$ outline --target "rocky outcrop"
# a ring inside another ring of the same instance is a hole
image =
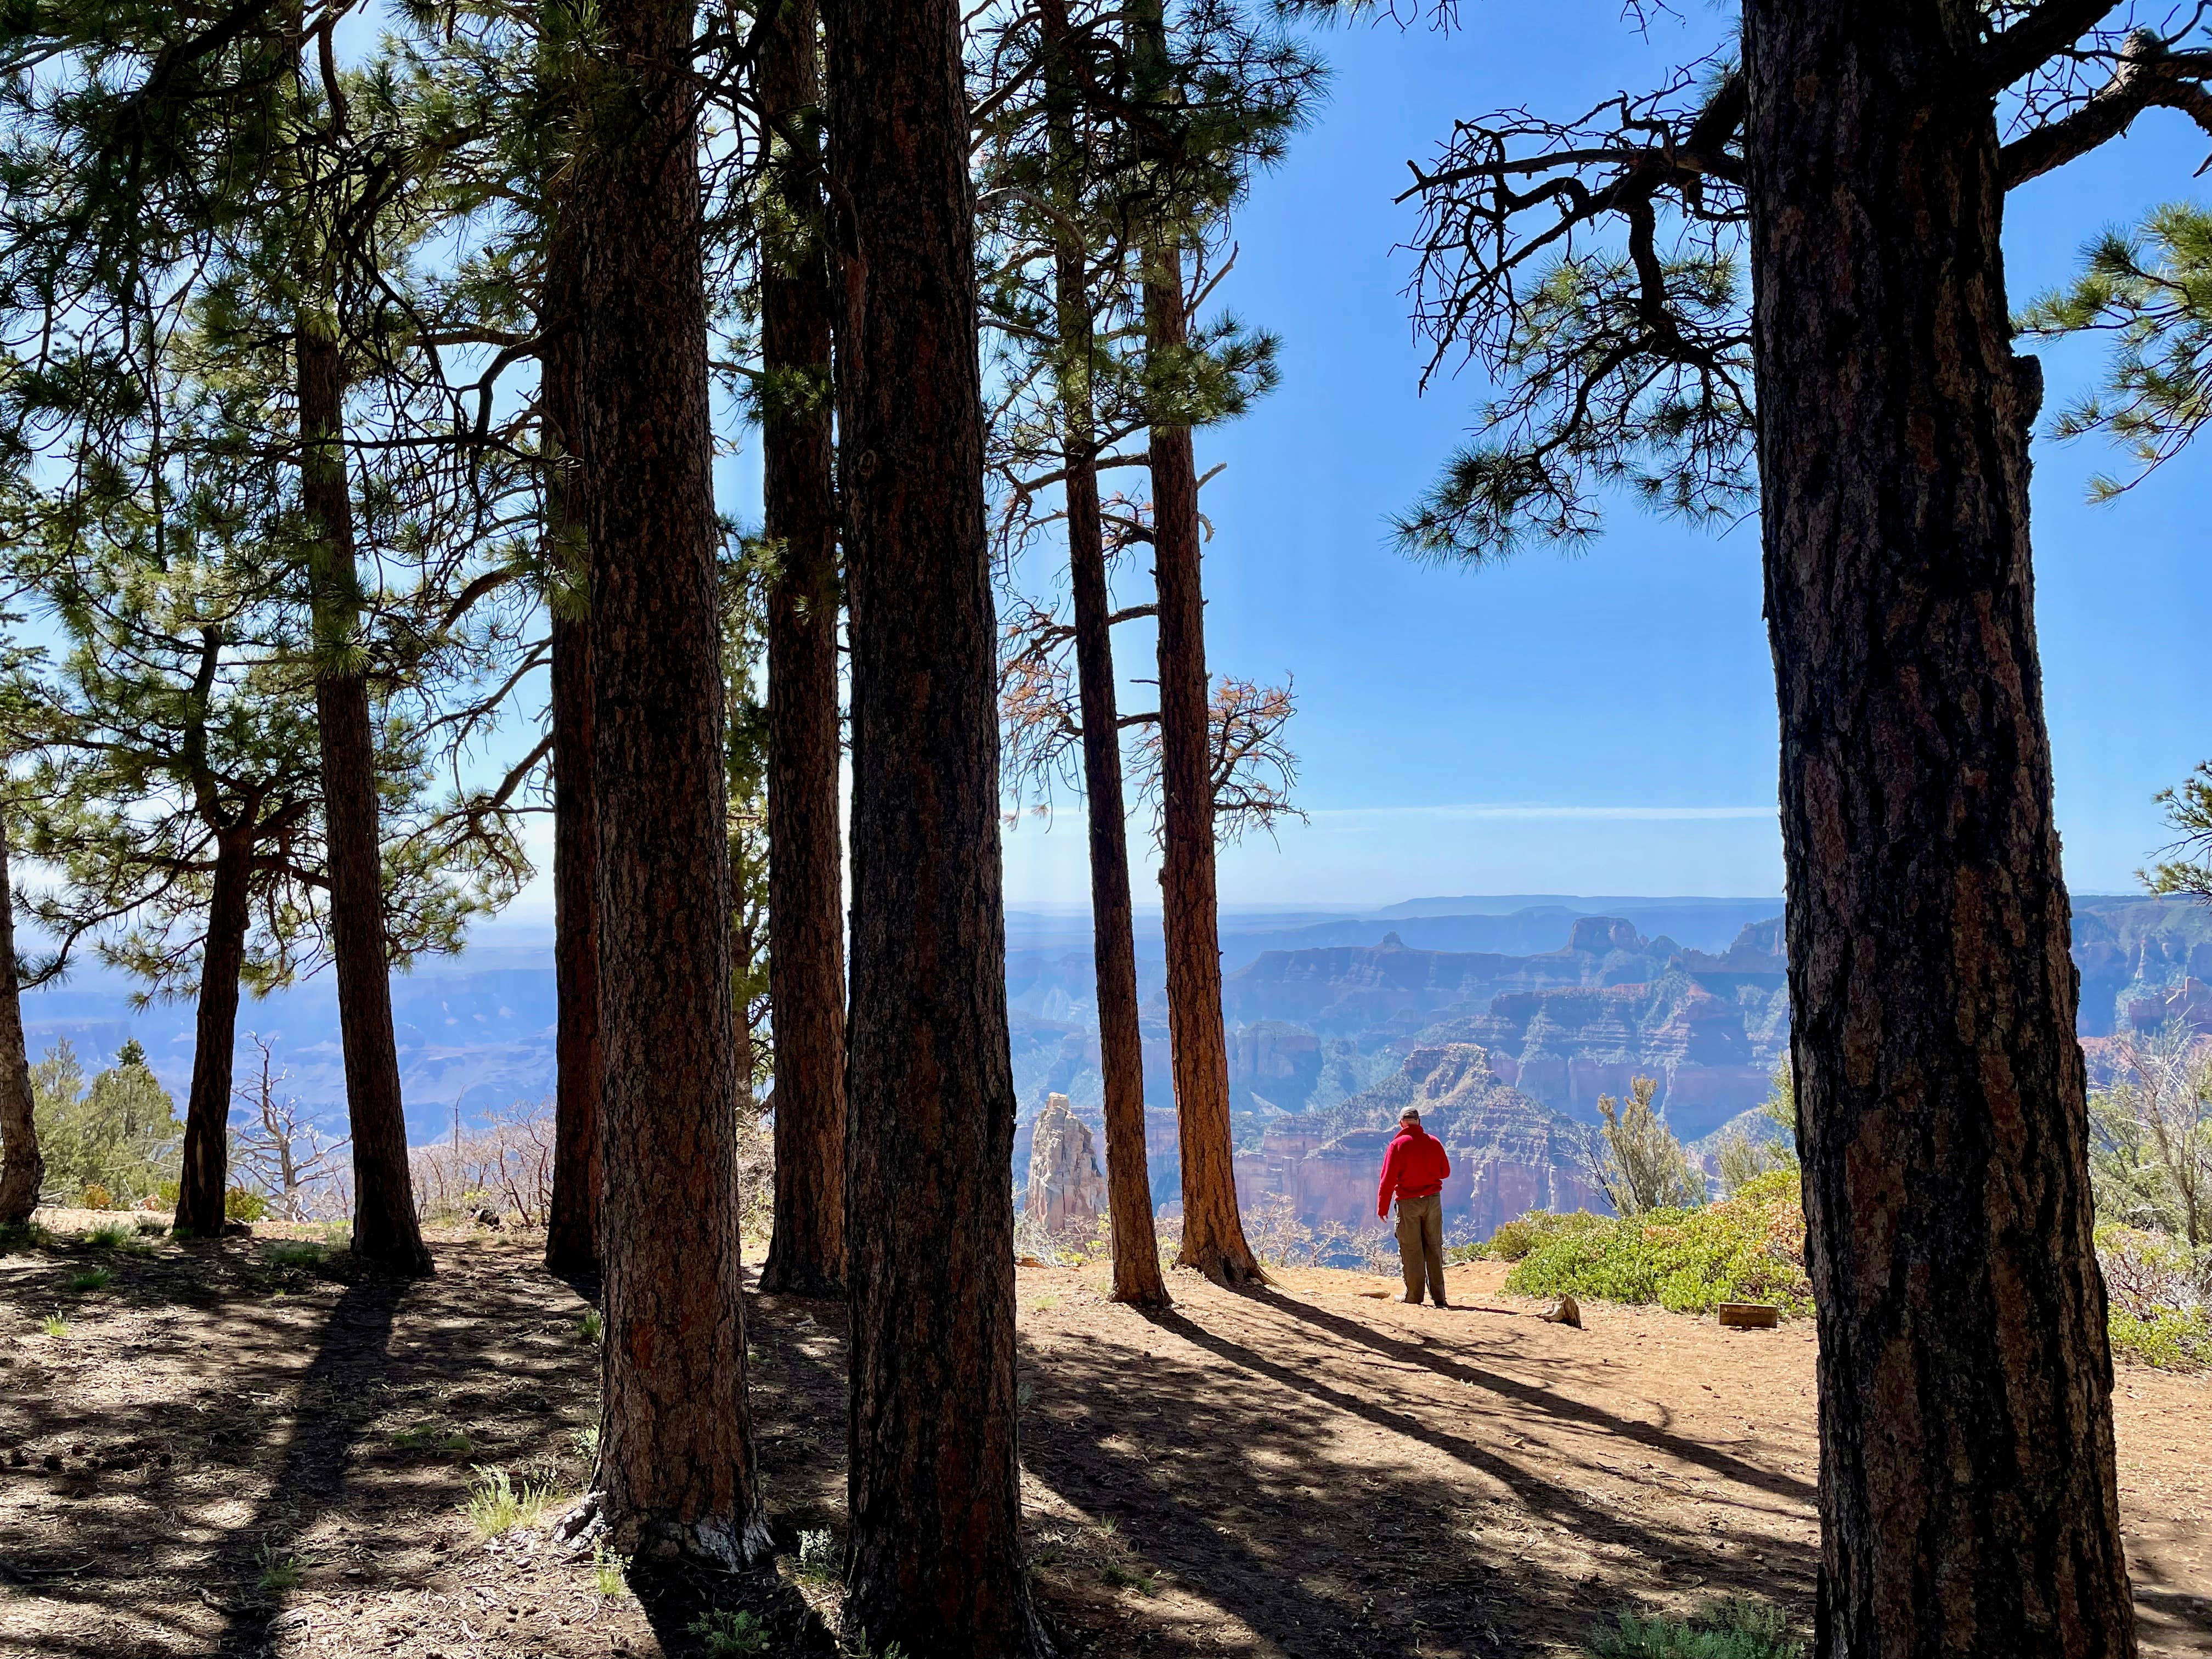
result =
[[[1376,1181],[1399,1111],[1410,1103],[1422,1111],[1425,1127],[1443,1141],[1454,1167],[1442,1193],[1447,1227],[1486,1237],[1500,1224],[1530,1209],[1604,1208],[1586,1165],[1587,1130],[1499,1081],[1483,1048],[1468,1043],[1417,1048],[1393,1077],[1332,1109],[1277,1120],[1255,1152],[1240,1155],[1236,1164],[1240,1199],[1247,1206],[1273,1194],[1287,1197],[1308,1225],[1334,1222],[1357,1228],[1373,1222]]]
[[[1026,1202],[1027,1212],[1051,1231],[1087,1230],[1107,1208],[1106,1186],[1091,1128],[1073,1113],[1066,1095],[1054,1092],[1033,1127]]]

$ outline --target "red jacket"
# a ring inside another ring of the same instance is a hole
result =
[[[1418,1127],[1403,1127],[1389,1146],[1382,1169],[1378,1196],[1377,1217],[1387,1216],[1393,1198],[1418,1198],[1437,1194],[1450,1172],[1449,1160],[1441,1142]]]

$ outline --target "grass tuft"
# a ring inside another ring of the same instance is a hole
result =
[[[112,1271],[104,1267],[84,1270],[74,1275],[69,1282],[70,1290],[78,1292],[92,1292],[104,1290],[113,1279]]]
[[[55,1338],[63,1338],[68,1336],[70,1326],[67,1321],[58,1310],[46,1317],[42,1322],[42,1328],[46,1335]]]
[[[169,1231],[169,1224],[149,1217],[137,1218],[134,1224],[134,1233],[141,1238],[157,1238],[166,1236]]]
[[[1134,1589],[1143,1595],[1151,1596],[1157,1593],[1157,1577],[1153,1573],[1109,1562],[1100,1569],[1099,1576],[1102,1581],[1112,1588]]]
[[[465,1510],[479,1537],[488,1540],[503,1535],[518,1527],[535,1526],[556,1500],[552,1485],[526,1480],[518,1487],[503,1468],[478,1466]]]
[[[593,1560],[593,1575],[595,1589],[600,1596],[611,1599],[624,1594],[629,1559],[609,1552],[602,1542],[594,1546]]]
[[[586,1310],[578,1321],[578,1334],[586,1343],[596,1346],[602,1341],[605,1332],[604,1316],[597,1309]]]
[[[417,1453],[434,1452],[453,1457],[465,1457],[474,1450],[473,1445],[468,1435],[457,1430],[448,1430],[433,1423],[421,1422],[394,1432],[392,1437],[395,1447],[401,1450]]]
[[[270,1265],[285,1268],[309,1268],[319,1267],[326,1261],[330,1253],[328,1245],[309,1241],[280,1241],[270,1244],[265,1256]]]

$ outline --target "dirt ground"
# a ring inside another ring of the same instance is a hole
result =
[[[113,1659],[190,1655],[501,1656],[697,1653],[701,1598],[759,1610],[777,1655],[830,1654],[835,1588],[799,1565],[801,1534],[842,1526],[842,1308],[789,1298],[749,1300],[756,1424],[780,1554],[775,1572],[709,1587],[638,1580],[556,1545],[550,1526],[586,1474],[596,1373],[584,1297],[538,1266],[533,1238],[456,1232],[437,1242],[438,1275],[405,1285],[300,1256],[262,1227],[252,1240],[97,1249],[76,1239],[0,1259],[0,1656]],[[1717,1592],[1751,1592],[1807,1613],[1816,1544],[1810,1328],[1739,1334],[1666,1312],[1588,1305],[1583,1331],[1550,1326],[1497,1289],[1501,1267],[1455,1267],[1455,1309],[1406,1308],[1383,1280],[1346,1272],[1286,1270],[1278,1288],[1242,1296],[1174,1273],[1175,1311],[1150,1319],[1109,1304],[1098,1271],[1020,1271],[1025,1514],[1036,1585],[1063,1651],[1075,1655],[1564,1656],[1618,1610],[1686,1609]],[[2147,1655],[2212,1654],[2212,1472],[2205,1459],[2212,1382],[2126,1368],[2118,1394],[2122,1496]],[[480,1469],[553,1492],[540,1517],[487,1541],[464,1508]],[[70,1287],[104,1266],[105,1285]]]

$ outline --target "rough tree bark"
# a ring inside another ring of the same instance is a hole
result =
[[[1148,1172],[1142,1054],[1117,697],[1111,643],[1110,606],[1100,511],[1091,366],[1094,350],[1095,325],[1083,244],[1062,234],[1055,252],[1055,295],[1061,355],[1058,388],[1064,423],[1064,467],[1088,830],[1115,1299],[1146,1309],[1171,1306],[1159,1264]],[[1079,91],[1068,53],[1073,48],[1065,0],[1043,0],[1041,10],[1048,38],[1047,87],[1052,103],[1048,137],[1054,173],[1065,177],[1081,165],[1074,118]]]
[[[551,623],[551,717],[553,725],[555,955],[556,1003],[556,1067],[554,1168],[545,1258],[549,1270],[569,1275],[595,1275],[600,1267],[603,1173],[596,814],[593,801],[592,688],[588,619],[556,617]]]
[[[250,806],[239,824],[219,834],[197,1001],[194,1063],[188,1099],[174,1228],[205,1238],[219,1235],[225,1223],[228,1118],[231,1103],[236,1018],[250,921],[254,830]]]
[[[308,569],[318,661],[316,694],[324,798],[330,917],[356,1179],[352,1249],[357,1255],[404,1273],[430,1272],[414,1203],[391,1001],[381,874],[374,726],[359,641],[360,592],[343,431],[345,376],[340,346],[326,319],[309,313],[297,330],[302,503],[315,537]]]
[[[22,1025],[17,963],[14,944],[13,894],[4,821],[0,819],[0,1228],[27,1225],[38,1202],[45,1167],[37,1139],[27,1045]]]
[[[747,1410],[734,1160],[738,1066],[731,992],[732,890],[726,836],[724,714],[696,131],[690,73],[694,9],[689,0],[615,0],[599,10],[606,50],[596,62],[574,199],[581,264],[578,454],[591,550],[590,628],[599,852],[605,1351],[597,1494],[617,1547],[732,1566],[767,1549]]]
[[[1766,604],[1779,690],[1793,1037],[1813,1278],[1819,1308],[1823,1539],[1815,1649],[1826,1659],[2024,1654],[2121,1659],[2136,1650],[2117,1506],[2105,1294],[2092,1249],[2083,1067],[2032,605],[2027,444],[2041,392],[2036,363],[2012,355],[2000,245],[2002,197],[1991,104],[1960,97],[1979,9],[1930,0],[1859,6],[1750,0],[1744,28]]]
[[[1184,1234],[1177,1261],[1227,1285],[1266,1281],[1243,1233],[1235,1187],[1227,1048],[1222,1009],[1208,676],[1206,665],[1198,483],[1189,428],[1155,426],[1150,434],[1149,460],[1154,521],[1163,815],[1162,885],[1172,1062],[1181,1158]],[[1151,237],[1144,251],[1144,301],[1147,351],[1155,360],[1171,359],[1188,345],[1182,245],[1170,225]],[[1164,83],[1166,45],[1159,0],[1140,0],[1130,9],[1131,44],[1139,82]]]
[[[854,902],[849,1047],[847,1250],[851,1318],[848,1617],[878,1652],[896,1641],[910,1659],[996,1659],[1042,1650],[1019,1553],[1011,1166],[1015,1113],[1005,993],[994,631],[982,494],[983,441],[967,116],[956,0],[920,0],[894,7],[827,0],[829,111],[845,305],[839,341],[838,404],[852,654]]]
[[[763,263],[762,342],[768,386],[763,432],[766,533],[781,544],[781,564],[768,595],[768,793],[770,963],[775,1051],[775,1214],[772,1240],[760,1281],[762,1291],[816,1297],[842,1296],[844,1284],[845,976],[839,784],[836,526],[829,390],[834,300],[820,225],[819,149],[813,127],[821,98],[817,9],[812,0],[781,0],[763,27],[758,82],[763,116],[785,140],[777,182],[786,204],[787,228]]]
[[[555,468],[545,483],[550,559],[567,595],[554,609],[550,627],[550,714],[553,735],[555,951],[556,1005],[556,1066],[554,1169],[545,1258],[548,1269],[566,1275],[595,1275],[600,1268],[603,1171],[599,1015],[597,817],[594,803],[593,696],[588,617],[574,610],[574,593],[589,591],[588,549],[570,437],[578,424],[577,339],[574,301],[579,279],[576,239],[563,218],[549,240],[541,392],[547,450]]]

